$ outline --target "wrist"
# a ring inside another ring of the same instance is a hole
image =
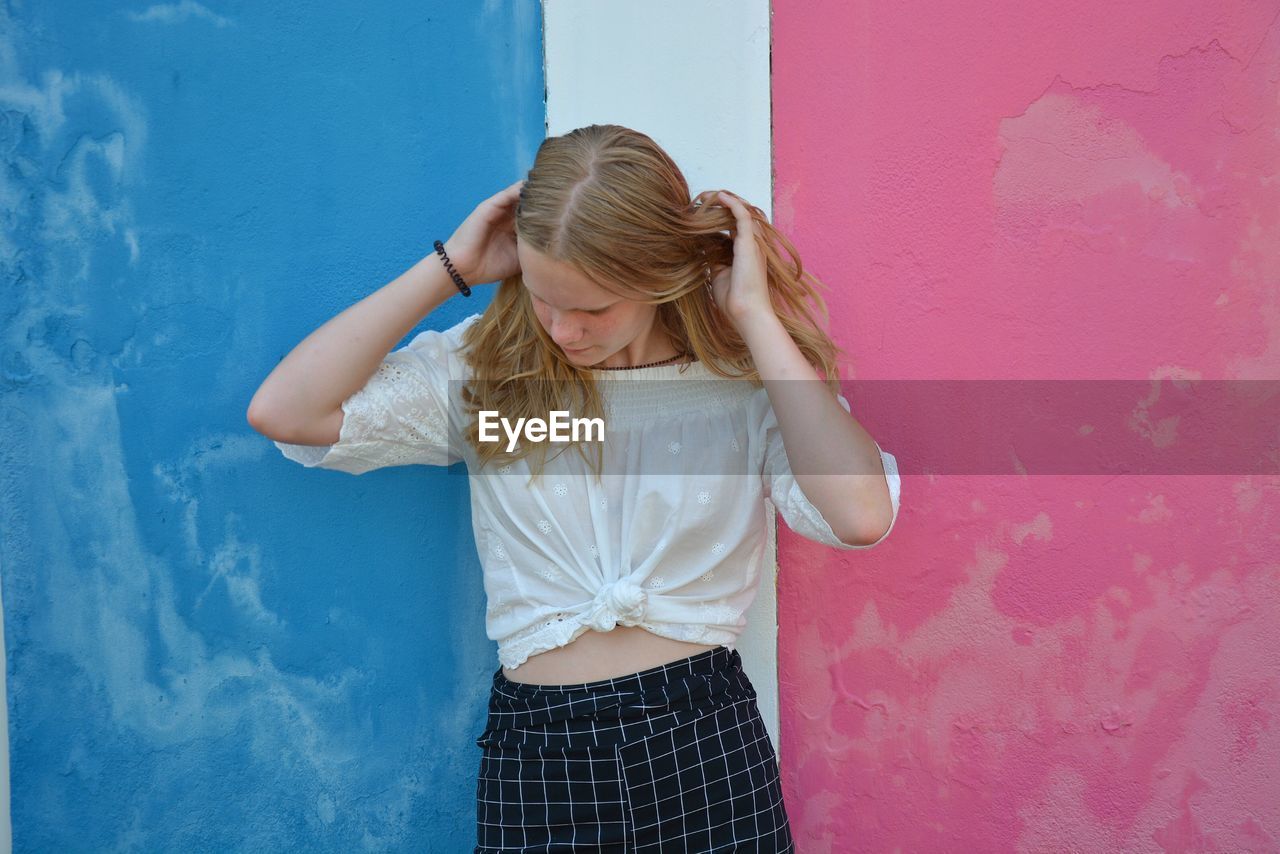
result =
[[[428,255],[423,257],[416,265],[416,275],[419,287],[428,292],[437,305],[460,293],[439,255],[433,251]]]
[[[449,241],[434,241],[433,246],[433,253],[455,290],[466,296],[470,296],[470,289],[474,281],[469,270],[460,264],[455,256],[450,250]]]

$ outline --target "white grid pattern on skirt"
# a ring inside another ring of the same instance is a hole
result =
[[[757,707],[755,690],[742,669],[739,653],[722,646],[682,660],[618,678],[589,683],[546,686],[516,683],[495,671],[485,732],[475,741],[483,750],[477,784],[477,852],[566,851],[793,852],[794,848],[781,791],[777,760]]]

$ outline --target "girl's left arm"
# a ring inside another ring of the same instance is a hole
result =
[[[850,413],[845,411],[802,354],[775,315],[739,324],[740,333],[747,343],[764,384],[775,415],[792,472],[805,497],[819,510],[839,539],[854,546],[877,542],[893,521],[893,507],[880,452],[873,438]]]
[[[763,253],[756,239],[756,223],[740,200],[726,192],[718,196],[734,213],[737,223],[732,269],[722,270],[713,282],[713,293],[720,308],[729,316],[750,350],[772,406],[794,477],[807,499],[821,512],[835,534],[844,542],[856,545],[874,543],[888,530],[893,520],[893,506],[880,452],[873,438],[839,403],[798,348],[773,310],[768,294]]]

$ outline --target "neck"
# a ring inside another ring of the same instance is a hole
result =
[[[683,363],[681,357],[685,354],[678,354],[662,360],[656,360],[649,362],[635,365],[619,366],[609,366],[599,365],[593,366],[593,370],[612,371],[620,371],[662,366],[679,365]]]
[[[617,369],[633,368],[651,365],[658,363],[666,363],[675,362],[681,354],[671,351],[668,355],[655,358],[646,358],[638,361],[620,360],[615,356],[593,366],[594,368]]]
[[[592,367],[601,368],[623,368],[639,366],[675,358],[681,351],[664,335],[659,335],[652,325],[645,333],[635,339],[628,345]]]

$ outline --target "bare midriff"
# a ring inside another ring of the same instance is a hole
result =
[[[716,647],[674,640],[656,635],[642,628],[620,625],[607,632],[588,630],[569,644],[533,656],[514,669],[503,668],[503,674],[512,681],[534,684],[553,685],[583,683],[624,676],[692,656]]]

